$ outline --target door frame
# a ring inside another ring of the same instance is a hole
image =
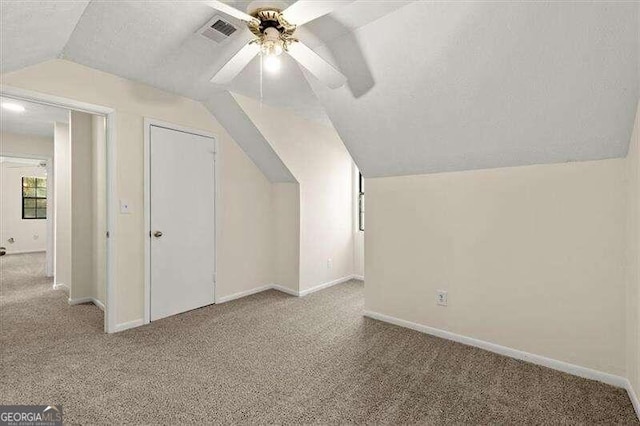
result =
[[[150,132],[151,126],[153,126],[209,138],[213,139],[214,149],[214,260],[214,268],[213,297],[214,303],[216,303],[217,268],[218,250],[218,223],[219,195],[218,187],[219,173],[218,169],[220,164],[218,139],[216,135],[208,131],[183,126],[156,119],[144,117],[144,215],[145,231],[144,229],[145,251],[144,288],[144,324],[149,324],[151,321],[150,301],[151,295],[151,198],[150,165],[151,160],[150,155]]]
[[[117,236],[116,223],[117,207],[116,184],[115,180],[117,175],[116,152],[116,112],[114,108],[89,103],[67,98],[0,84],[0,96],[8,98],[47,105],[97,115],[104,116],[106,121],[106,135],[105,139],[106,147],[106,223],[107,230],[106,247],[106,275],[104,333],[112,333],[118,330],[115,321],[115,265],[116,247],[115,240]]]

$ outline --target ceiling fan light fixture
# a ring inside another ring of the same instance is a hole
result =
[[[279,39],[277,40],[266,40],[261,43],[261,54],[268,56],[278,56],[282,54],[284,50],[284,42]]]
[[[263,66],[265,70],[271,73],[276,73],[280,70],[281,66],[281,59],[279,56],[273,55],[266,55],[262,58],[263,62]]]

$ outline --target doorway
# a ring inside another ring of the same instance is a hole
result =
[[[107,331],[107,182],[107,115],[101,111],[81,111],[67,106],[62,98],[59,103],[45,100],[49,96],[36,94],[14,95],[11,88],[2,94],[2,143],[0,147],[0,166],[2,170],[2,185],[0,245],[5,253],[2,268],[2,289],[14,291],[9,299],[24,300],[24,306],[39,304],[37,298],[58,299],[63,302],[58,313],[75,308],[63,305],[84,305],[83,310],[96,308],[96,327]]]
[[[147,241],[146,322],[152,321],[212,304],[215,299],[215,269],[216,143],[213,135],[147,119],[145,126],[146,163],[145,195],[145,215],[149,233]]]

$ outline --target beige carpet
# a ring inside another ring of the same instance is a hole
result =
[[[2,285],[0,296],[2,365],[0,387],[0,404],[62,404],[67,422],[88,424],[99,423],[159,424],[196,423],[338,423],[430,423],[495,423],[510,424],[533,423],[638,423],[625,391],[362,317],[364,284],[354,281],[298,299],[273,290],[225,304],[197,310],[114,335],[102,335],[103,312],[92,305],[68,307],[64,292],[51,290],[51,281],[43,277],[44,259],[41,255],[18,255],[1,257]]]

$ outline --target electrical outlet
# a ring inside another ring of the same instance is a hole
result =
[[[437,290],[436,293],[436,304],[440,306],[447,306],[448,300],[448,296],[447,291],[441,290]]]
[[[330,257],[327,261],[327,269],[330,270],[332,269],[332,260]]]

